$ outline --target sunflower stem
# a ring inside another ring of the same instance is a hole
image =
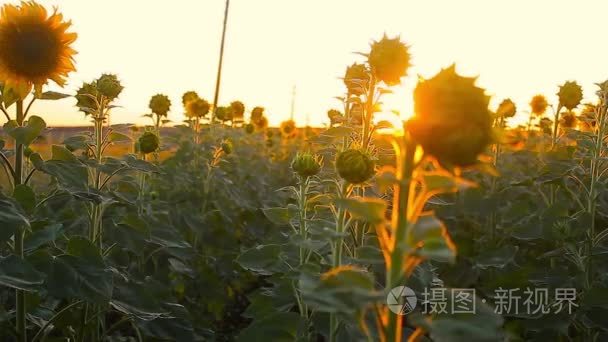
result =
[[[16,330],[17,328],[19,342],[27,342],[26,317],[26,303],[24,290],[16,290]],[[16,140],[15,149],[14,185],[17,186],[22,184],[23,168],[23,159],[24,145],[17,141]],[[23,242],[24,238],[24,230],[22,226],[14,235],[14,252],[17,257],[23,259],[24,255],[24,246]],[[22,126],[24,121],[23,100],[19,100],[16,104],[16,119],[18,126]]]

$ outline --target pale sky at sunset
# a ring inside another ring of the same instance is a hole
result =
[[[544,93],[553,104],[557,86],[567,80],[576,80],[583,86],[586,98],[591,99],[595,91],[593,83],[608,79],[608,48],[605,43],[607,0],[367,0],[231,0],[220,105],[239,99],[250,109],[258,105],[265,106],[272,125],[289,118],[292,86],[297,85],[296,122],[304,124],[307,113],[313,126],[327,122],[326,110],[341,106],[333,97],[342,95],[344,88],[340,79],[347,65],[362,58],[352,52],[367,52],[370,40],[379,39],[385,31],[390,36],[398,34],[411,46],[413,66],[404,82],[385,102],[385,109],[411,113],[411,93],[418,75],[429,76],[456,61],[460,74],[480,76],[478,84],[486,88],[493,97],[493,106],[506,96],[514,99],[522,116],[530,98],[537,93]],[[213,96],[224,7],[224,0],[38,0],[48,8],[55,4],[73,24],[73,30],[80,35],[75,45],[79,53],[76,58],[78,72],[71,74],[67,92],[72,93],[82,84],[106,72],[117,73],[126,87],[118,103],[123,107],[114,111],[112,123],[147,123],[140,115],[148,112],[148,99],[158,92],[168,94],[173,102],[170,119],[182,122],[181,93],[193,89],[211,102]],[[74,98],[55,102],[39,103],[33,110],[53,125],[83,125],[88,123],[74,106]]]

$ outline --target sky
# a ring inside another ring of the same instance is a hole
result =
[[[328,122],[327,109],[342,107],[335,97],[343,95],[345,90],[341,79],[347,66],[364,58],[354,52],[368,52],[370,43],[381,38],[384,33],[390,36],[399,35],[410,47],[413,65],[394,92],[384,98],[383,111],[399,110],[405,118],[412,113],[412,92],[419,76],[429,77],[455,62],[458,72],[467,76],[479,76],[478,85],[486,88],[494,107],[504,98],[512,98],[518,106],[518,120],[526,121],[529,98],[538,93],[546,95],[551,103],[555,103],[557,87],[567,80],[576,80],[583,86],[585,98],[592,101],[595,90],[594,83],[608,79],[608,48],[605,44],[605,15],[608,11],[608,0],[248,0],[231,0],[219,105],[223,105],[235,100],[242,100],[249,111],[255,106],[265,106],[271,125],[289,119],[293,91],[295,85],[295,119],[298,124],[321,125]],[[225,0],[38,0],[48,8],[55,6],[74,24],[72,30],[80,35],[75,44],[77,71],[71,74],[64,92],[73,94],[84,81],[89,81],[104,73],[118,74],[125,88],[112,115],[112,123],[149,123],[141,115],[149,112],[148,103],[151,96],[158,93],[168,94],[174,104],[168,118],[177,124],[184,120],[180,94],[192,89],[211,102],[213,98]],[[89,123],[75,107],[75,98],[52,102],[37,102],[31,112],[43,117],[51,125],[85,125]],[[0,0],[0,4],[15,1]]]

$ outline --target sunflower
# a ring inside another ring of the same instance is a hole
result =
[[[0,10],[0,79],[4,81],[7,88],[12,89],[23,99],[34,87],[37,94],[41,93],[43,85],[47,84],[48,80],[52,80],[60,86],[65,86],[67,74],[75,69],[73,57],[77,52],[70,47],[77,37],[77,33],[68,33],[67,31],[71,25],[71,21],[63,21],[63,15],[55,11],[49,16],[45,8],[33,1],[14,5],[6,4]]]
[[[529,104],[531,108],[531,112],[535,115],[540,116],[545,113],[546,110],[548,106],[548,102],[544,96],[539,94],[534,96]]]
[[[280,126],[280,131],[282,135],[286,138],[291,138],[295,137],[296,133],[296,125],[294,121],[292,120],[289,120],[282,122]]]
[[[205,116],[209,113],[210,109],[210,104],[204,99],[199,98],[194,100],[189,101],[186,105],[186,112],[187,116],[191,118],[194,117],[201,118]]]
[[[508,118],[515,116],[516,112],[516,106],[514,102],[510,99],[504,99],[499,105],[497,109],[496,114],[501,117]]]
[[[152,96],[149,103],[149,107],[153,113],[157,114],[157,115],[166,117],[169,111],[171,106],[171,102],[167,95],[161,94],[157,94]]]

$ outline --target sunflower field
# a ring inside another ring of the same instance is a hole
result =
[[[376,119],[382,98],[408,74],[411,59],[409,46],[399,37],[382,36],[343,73],[344,94],[337,94],[341,108],[326,112],[331,124],[326,128],[298,127],[292,119],[270,128],[265,110],[236,101],[221,107],[188,90],[178,104],[164,94],[150,95],[147,127],[109,125],[109,118],[124,89],[119,75],[108,73],[86,82],[73,94],[48,90],[49,83],[62,88],[75,68],[73,43],[79,38],[58,9],[52,11],[33,1],[3,5],[0,10],[0,109],[3,120],[0,143],[0,341],[446,341],[608,341],[608,145],[608,81],[597,83],[595,102],[583,103],[582,87],[568,79],[549,96],[535,95],[524,110],[509,99],[490,109],[490,98],[474,77],[462,76],[454,64],[419,80],[414,92],[414,116],[398,125]],[[30,110],[36,101],[72,101],[86,118],[87,130],[55,140],[43,117]],[[168,113],[177,108],[185,113],[184,124],[169,126]],[[510,122],[519,109],[530,113],[526,125]]]

